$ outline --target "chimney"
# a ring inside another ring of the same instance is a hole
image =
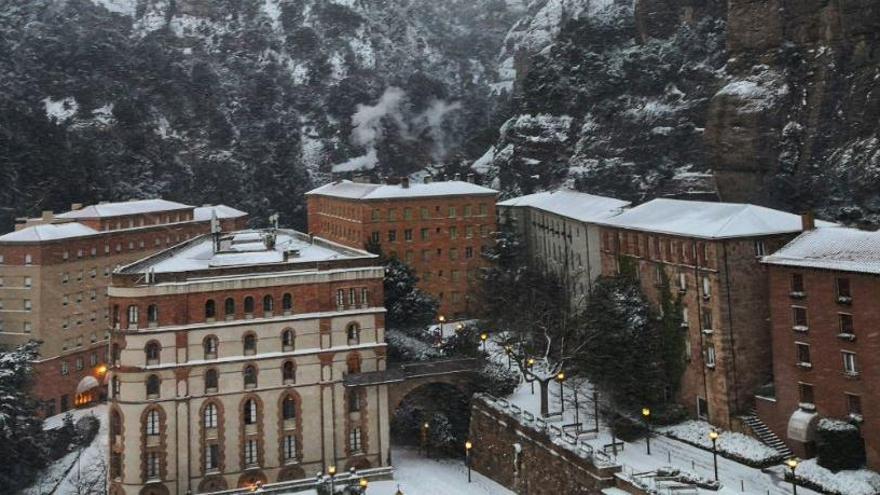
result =
[[[467,182],[470,183],[474,183],[475,177],[473,173],[469,173],[467,176]]]
[[[810,231],[815,230],[816,226],[815,225],[815,216],[813,211],[807,211],[801,215],[802,223],[802,230],[806,232],[806,231]]]
[[[71,205],[71,211],[74,211],[82,209],[83,205],[82,203],[74,203],[72,204]]]
[[[423,182],[426,184],[430,184],[433,180],[433,176],[429,174],[424,177]]]
[[[402,177],[401,180],[401,187],[405,189],[409,188],[410,186],[410,178],[408,177]]]
[[[49,210],[44,210],[41,217],[42,221],[46,223],[51,223],[54,217],[53,215],[53,211]]]
[[[461,179],[461,175],[458,173],[457,172],[454,176],[454,180],[456,181],[460,181]]]

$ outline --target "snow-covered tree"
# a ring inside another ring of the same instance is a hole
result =
[[[32,479],[37,470],[45,466],[49,455],[46,436],[42,428],[42,421],[37,415],[37,403],[27,394],[32,375],[32,363],[38,356],[38,343],[33,341],[9,351],[0,351],[0,459],[11,460],[15,458],[16,462],[0,462],[0,485],[13,492],[18,488],[27,485]]]
[[[410,267],[395,257],[390,257],[385,262],[385,269],[384,290],[386,313],[386,327],[392,329],[404,329],[422,327],[434,321],[439,305],[436,299],[417,287],[418,278]]]

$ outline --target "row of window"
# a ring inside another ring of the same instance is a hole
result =
[[[71,272],[61,272],[61,283],[66,284],[70,282],[71,278]],[[99,267],[92,267],[88,273],[88,277],[92,279],[97,279]],[[84,270],[80,270],[74,275],[77,282],[83,281],[86,276],[86,272]],[[111,266],[103,266],[103,275],[105,278],[109,278],[113,269]]]
[[[96,352],[92,352],[89,356],[89,366],[94,367],[103,362],[106,361],[106,353],[103,360],[99,360],[99,354]],[[60,364],[60,375],[68,375],[70,371],[70,366],[68,360],[62,360]],[[75,370],[79,371],[83,370],[85,366],[85,362],[82,356],[75,357],[74,364]]]
[[[129,305],[126,312],[126,329],[138,329],[140,325],[140,307],[136,305]],[[147,326],[157,326],[159,322],[159,306],[151,303],[147,308]],[[236,314],[236,302],[234,298],[230,297],[225,299],[223,308],[225,319],[232,319]],[[211,321],[217,317],[217,311],[216,302],[212,299],[205,301],[204,314],[206,321]],[[270,315],[274,312],[275,304],[273,296],[265,295],[262,299],[262,310],[264,315]],[[282,297],[282,310],[284,314],[290,314],[293,310],[293,296],[289,293],[285,293]],[[255,309],[255,299],[251,296],[246,296],[243,301],[243,308],[246,316],[253,316]],[[114,326],[119,325],[118,306],[114,306],[113,312],[114,316]]]
[[[128,217],[124,219],[117,219],[113,221],[105,221],[101,222],[101,230],[116,230],[126,228],[132,228],[181,222],[194,220],[192,212],[178,212],[173,214],[169,213],[144,216]]]
[[[77,303],[82,303],[85,297],[85,292],[81,291],[73,294],[73,300]],[[98,289],[91,289],[88,293],[88,297],[90,301],[96,301],[98,294]],[[62,306],[68,306],[71,302],[71,294],[62,294]],[[105,296],[108,289],[104,288],[103,292]]]
[[[33,305],[31,299],[22,299],[21,311],[31,312]],[[0,311],[3,311],[5,309],[4,300],[0,298]]]
[[[488,225],[480,225],[478,230],[472,224],[464,227],[463,238],[474,238],[477,232],[479,232],[479,236],[483,238],[488,237],[490,230]],[[414,240],[414,229],[402,229],[402,241],[411,242]],[[393,243],[398,241],[398,230],[394,229],[389,229],[386,235],[387,242]],[[448,237],[451,241],[460,238],[458,227],[452,226],[447,229]],[[430,228],[421,228],[419,232],[419,239],[422,241],[430,241]],[[374,243],[380,243],[382,239],[381,231],[372,231],[370,240]],[[435,233],[439,235],[443,232],[441,228],[436,228]]]
[[[79,336],[64,339],[62,342],[62,351],[78,348],[83,346],[83,335],[77,335]],[[92,332],[90,336],[90,342],[93,344],[99,341],[98,332]],[[105,331],[103,339],[108,340],[110,336],[109,332]]]
[[[863,413],[862,403],[860,395],[844,392],[844,402],[846,410],[850,416],[862,417]],[[798,398],[800,403],[812,405],[815,404],[814,386],[811,384],[802,382],[798,384]]]
[[[259,372],[256,366],[247,363],[241,371],[245,390],[255,389],[258,385],[258,378]],[[159,399],[161,395],[161,378],[156,374],[149,374],[146,379],[145,386],[147,399]],[[204,376],[204,384],[206,393],[217,393],[219,384],[219,371],[214,368],[208,368]],[[292,360],[285,360],[281,365],[282,382],[287,385],[296,383],[296,363]],[[347,358],[347,373],[352,374],[360,373],[362,361],[361,356],[354,352]],[[111,381],[113,396],[118,397],[121,384],[115,375]]]
[[[809,331],[809,322],[807,308],[802,306],[792,306],[792,321],[793,329],[797,331],[804,332]],[[853,315],[848,313],[838,313],[838,336],[849,338],[856,336],[854,325]]]
[[[845,375],[854,376],[858,376],[859,370],[856,353],[851,351],[840,350],[842,361],[842,370]],[[810,348],[810,344],[803,342],[796,342],[796,364],[800,367],[809,369],[812,368],[812,364]]]
[[[4,320],[0,319],[0,332],[7,332],[15,333],[19,331],[23,333],[30,333],[33,331],[33,327],[32,322],[28,321],[22,321],[20,328],[8,328]],[[10,327],[13,325],[9,325]]]
[[[442,215],[440,206],[436,206],[432,217],[429,207],[421,207],[419,210],[419,218],[425,220],[436,218],[469,218],[475,216],[484,217],[488,216],[488,205],[484,203],[475,206],[473,205],[463,205],[460,210],[457,206],[448,206],[446,209],[446,217]],[[390,223],[399,220],[397,208],[390,208],[385,210],[374,208],[371,214],[371,220],[375,222],[386,220]],[[414,220],[414,209],[409,207],[402,208],[402,220]]]
[[[127,246],[127,250],[132,251],[138,249],[143,249],[147,248],[147,242],[143,239],[137,240],[128,240],[126,244],[118,242],[112,247],[112,251],[116,253],[121,253],[125,244]],[[174,236],[166,235],[164,240],[165,247],[174,243],[178,243],[184,240],[189,240],[192,236],[188,233],[183,235],[177,234]],[[24,258],[24,264],[29,265],[33,264],[33,255],[29,253],[25,253]],[[154,237],[152,247],[162,247],[163,241],[160,237]],[[111,254],[111,243],[105,243],[103,247],[103,254],[107,255]],[[78,249],[75,253],[77,260],[85,257],[85,249]],[[92,257],[97,257],[99,253],[97,247],[92,246],[88,254]],[[67,261],[72,258],[71,253],[66,250],[62,252],[62,260]],[[0,254],[0,264],[4,264],[6,260],[4,255]]]
[[[31,289],[33,284],[32,277],[28,276],[20,277],[14,277],[13,281],[17,281],[20,280],[20,284],[15,284],[7,286],[8,280],[4,277],[0,276],[0,288],[8,287],[11,288],[18,288]]]
[[[620,231],[616,233],[605,230],[602,235],[603,248],[605,252],[627,254],[657,261],[674,262],[704,266],[710,266],[712,260],[709,250],[709,243],[698,241],[677,240],[632,232]],[[760,257],[766,254],[766,247],[763,240],[754,240],[752,246],[755,256]]]
[[[840,277],[835,278],[835,294],[837,302],[844,304],[848,304],[852,303],[852,292],[849,278]],[[790,286],[791,291],[790,294],[793,298],[805,298],[807,293],[803,275],[796,273],[791,275]]]

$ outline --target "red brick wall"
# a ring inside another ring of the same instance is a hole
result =
[[[847,420],[849,414],[846,393],[860,396],[864,421],[861,427],[866,443],[869,466],[874,469],[880,468],[880,412],[876,400],[880,378],[880,337],[873,328],[880,319],[880,276],[770,265],[769,268],[774,381],[777,401],[774,408],[765,406],[762,416],[781,438],[786,439],[785,427],[790,416],[799,406],[799,383],[812,384],[816,411],[821,416]],[[839,338],[839,313],[852,314],[856,340],[852,341]],[[850,279],[852,303],[848,305],[837,303],[836,288],[837,276]],[[860,372],[855,378],[844,375],[841,351],[855,351]],[[802,332],[793,330],[792,305],[807,307],[808,331]],[[809,343],[812,368],[807,369],[797,366],[796,342]],[[805,298],[791,297],[791,277],[793,273],[800,273],[804,279]],[[790,442],[795,449],[801,449],[796,443]]]
[[[75,408],[76,390],[77,386],[85,376],[94,376],[99,383],[103,383],[107,367],[108,349],[107,344],[99,344],[59,357],[54,357],[33,364],[35,375],[30,394],[37,400],[44,404],[44,413],[49,414],[54,410],[55,414],[63,412],[62,396],[67,396],[67,409]],[[68,362],[68,375],[62,375],[61,369],[61,362]],[[83,367],[80,371],[76,369],[76,361],[79,357],[83,360]],[[91,356],[94,352],[97,358],[97,364],[91,366]],[[94,394],[105,394],[107,390],[103,387],[99,390],[95,390]]]
[[[413,268],[421,279],[420,286],[441,300],[440,313],[451,317],[472,313],[476,286],[475,276],[478,269],[487,264],[480,254],[481,250],[492,246],[491,232],[496,230],[495,197],[491,195],[465,195],[433,198],[404,198],[380,201],[355,201],[330,197],[310,196],[308,200],[309,212],[309,231],[321,237],[357,248],[363,248],[369,241],[373,232],[378,232],[384,254],[395,254]],[[381,210],[381,221],[372,221],[373,209]],[[396,209],[396,220],[388,221],[388,209]],[[390,230],[396,230],[397,240],[390,243],[388,236]],[[427,208],[431,218],[421,219],[421,208]],[[412,220],[406,220],[404,214],[406,207],[412,210]],[[428,228],[428,239],[423,241],[420,234],[423,228]],[[456,218],[449,218],[449,207],[456,207]],[[405,232],[409,228],[412,232],[412,241],[405,241]],[[451,239],[450,227],[457,228],[457,239]],[[454,247],[457,251],[457,260],[450,259],[450,251]],[[486,204],[486,216],[480,216],[480,204]],[[465,205],[471,206],[471,216],[464,217]],[[453,282],[453,270],[458,272],[458,280]],[[467,257],[467,247],[472,248],[472,257]],[[472,237],[467,237],[468,226],[472,229]],[[428,258],[423,261],[423,251],[427,251]]]

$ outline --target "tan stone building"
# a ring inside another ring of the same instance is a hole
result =
[[[567,190],[537,193],[510,199],[497,204],[499,223],[505,223],[514,228],[525,242],[528,256],[534,266],[556,275],[566,285],[574,306],[583,306],[592,290],[593,283],[602,273],[600,250],[600,229],[596,221],[606,220],[620,213],[631,204],[626,201]]]
[[[388,401],[386,384],[344,389],[343,379],[347,374],[385,370],[383,286],[384,270],[372,254],[293,231],[243,231],[198,237],[116,271],[109,296],[113,321],[110,422],[110,494],[149,495],[200,493],[251,485],[257,481],[274,482],[312,477],[334,465],[339,470],[385,466],[389,458]]]
[[[113,268],[209,231],[211,217],[216,216],[226,228],[244,227],[248,219],[245,213],[226,206],[196,208],[175,202],[154,199],[119,203],[107,203],[83,207],[77,205],[70,211],[56,215],[46,211],[40,219],[24,219],[16,231],[0,236],[0,346],[14,346],[32,339],[42,341],[40,360],[35,365],[36,376],[32,394],[42,403],[45,414],[50,415],[100,398],[102,389],[99,385],[105,378],[109,314],[106,293]]]
[[[673,297],[680,297],[683,305],[687,366],[683,376],[678,399],[694,415],[726,429],[740,429],[737,415],[752,410],[755,390],[771,380],[772,363],[766,267],[761,264],[761,257],[780,248],[802,231],[802,220],[800,216],[753,205],[657,199],[638,206],[604,222],[602,232],[603,272],[610,275],[619,273],[622,260],[627,259],[635,263],[642,288],[650,300],[659,306],[662,283],[668,283]]]
[[[449,317],[461,317],[473,312],[478,270],[488,264],[481,255],[492,243],[491,233],[495,230],[496,220],[495,213],[496,191],[472,183],[460,181],[443,181],[411,184],[405,177],[397,184],[375,184],[340,181],[325,185],[307,193],[309,232],[358,249],[371,243],[380,246],[385,254],[394,255],[414,269],[420,279],[419,286],[439,299],[440,314]]]

